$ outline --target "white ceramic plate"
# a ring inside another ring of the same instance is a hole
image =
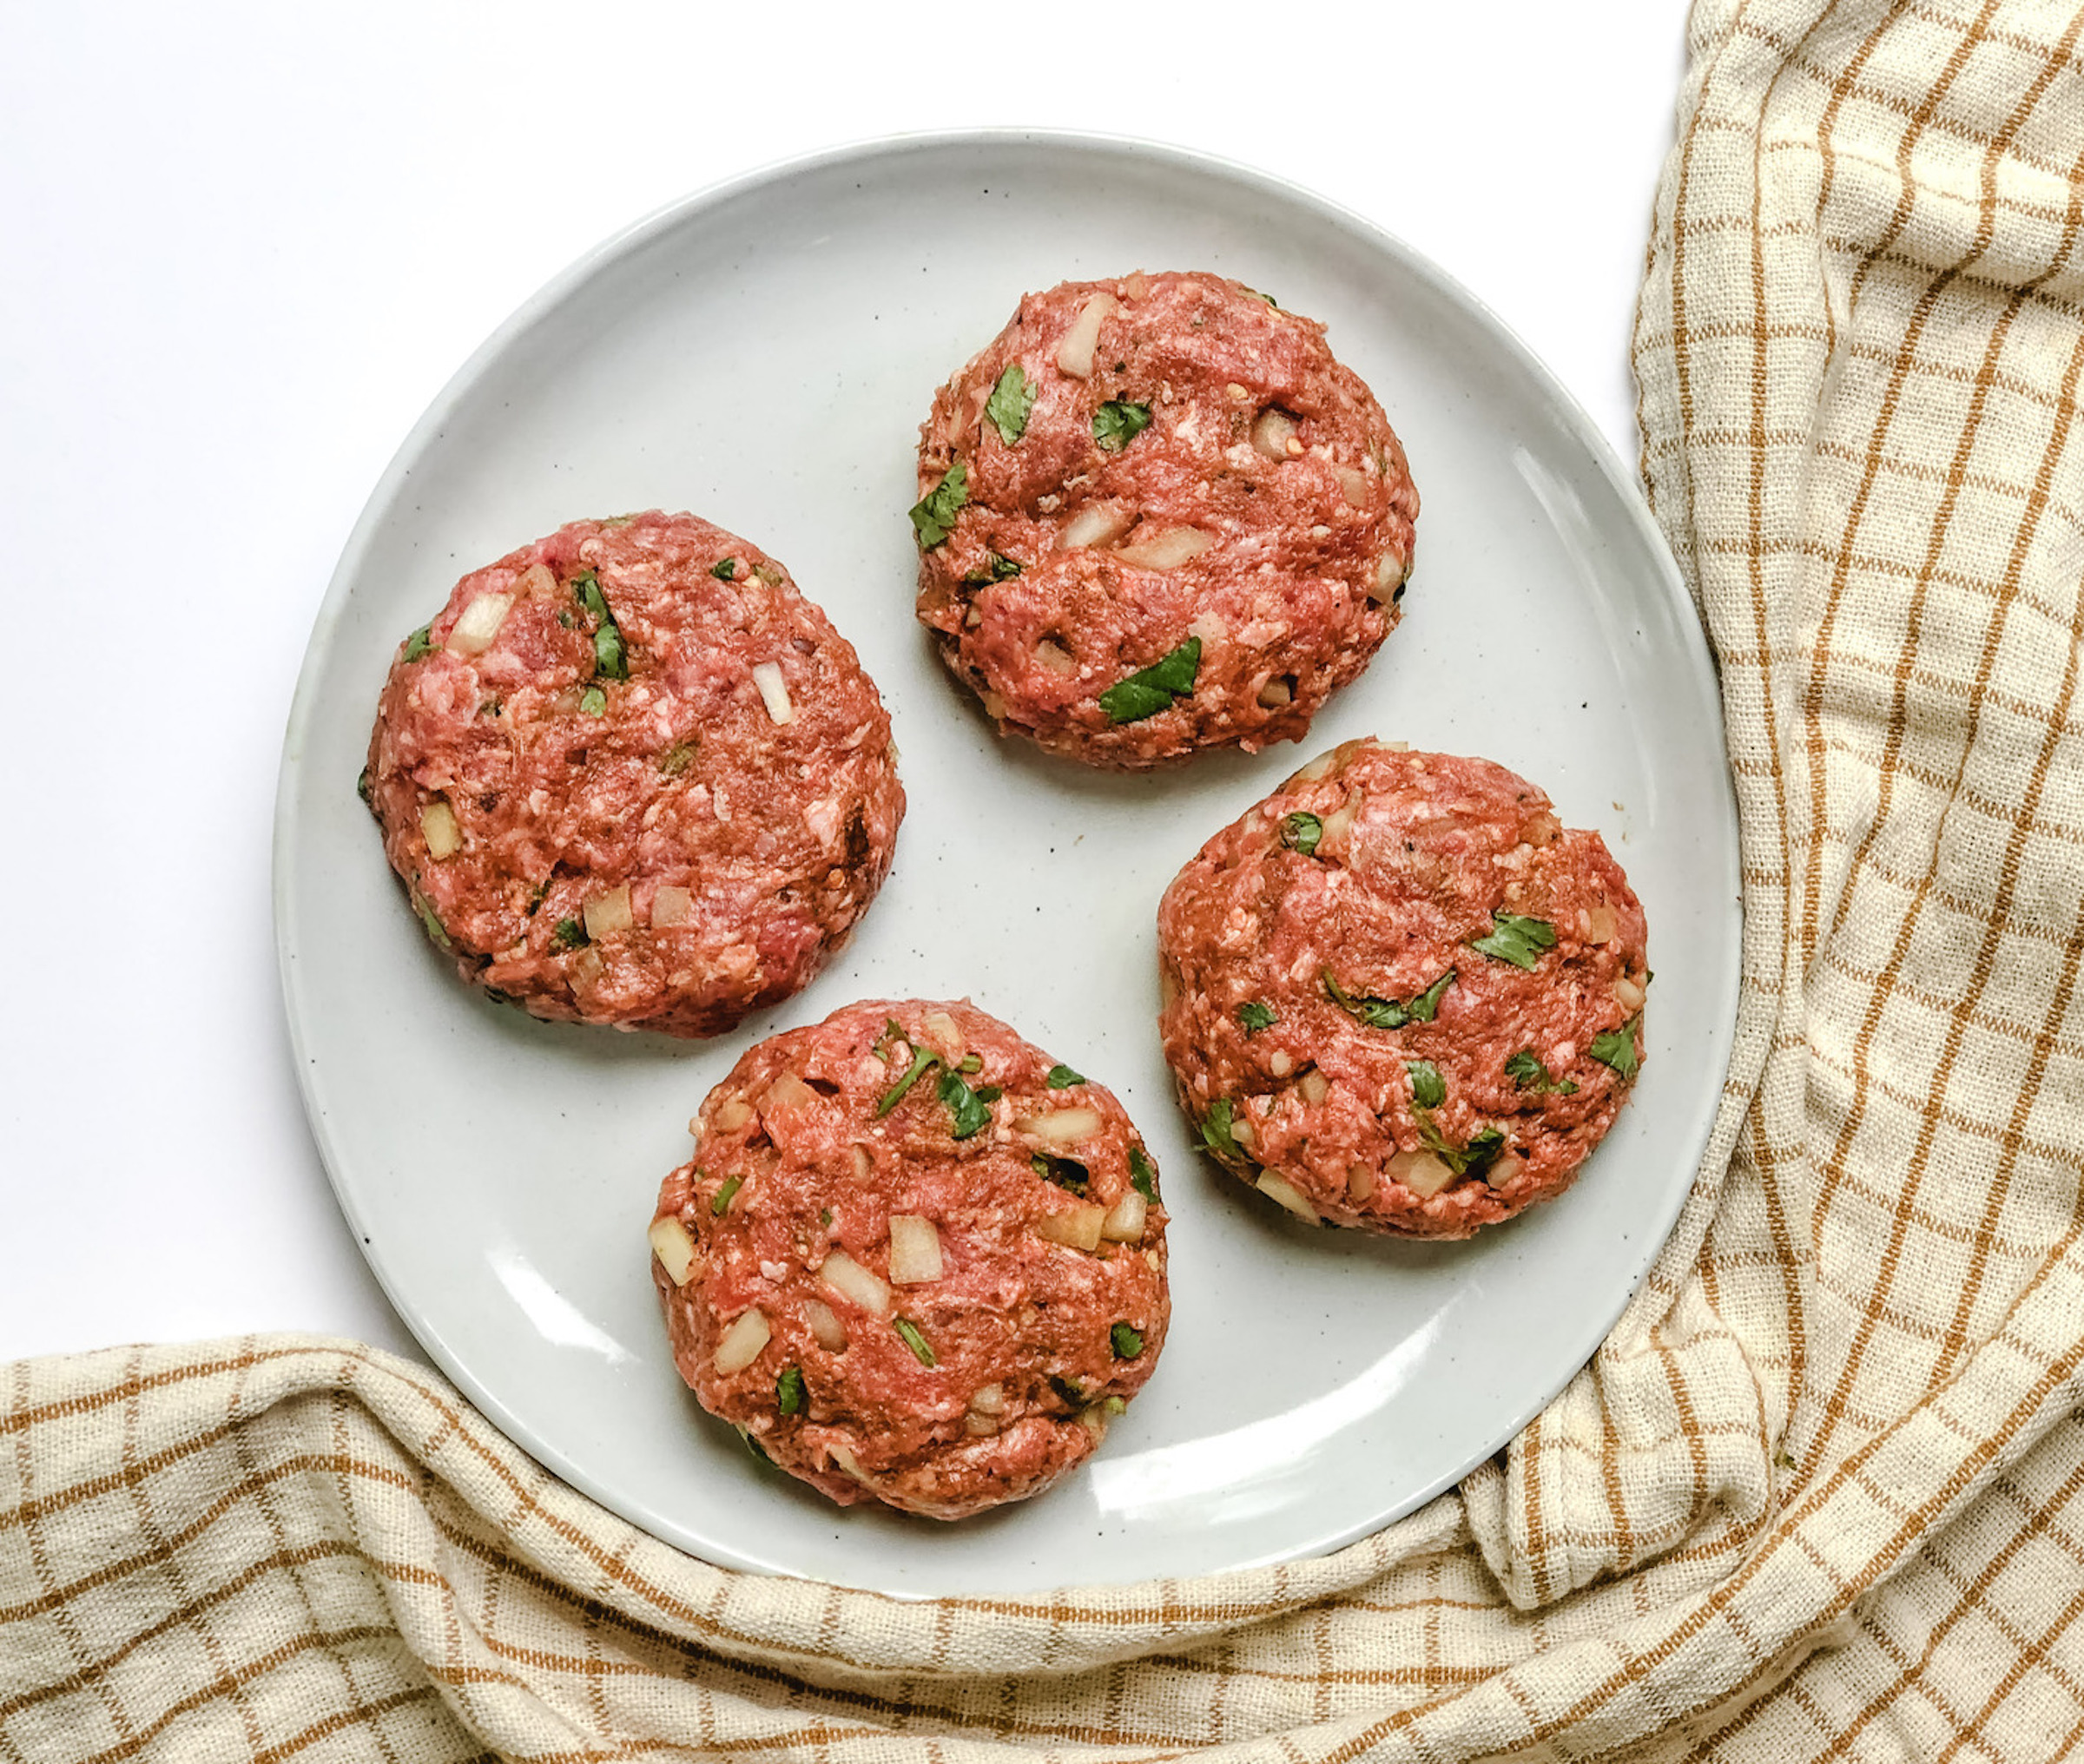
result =
[[[1499,322],[1432,266],[1358,218],[1258,174],[1140,143],[1009,133],[907,139],[820,155],[692,198],[611,240],[530,302],[456,377],[404,445],[354,530],[320,615],[287,731],[274,850],[277,932],[290,1023],[310,1121],[342,1205],[391,1299],[430,1353],[504,1429],[551,1469],[653,1533],[713,1561],[923,1596],[1190,1575],[1313,1553],[1359,1537],[1447,1487],[1520,1429],[1594,1351],[1671,1226],[1714,1114],[1734,1020],[1739,933],[1735,828],[1713,674],[1694,615],[1629,477],[1573,400]],[[889,884],[849,950],[806,994],[709,1045],[537,1024],[465,990],[420,935],[354,790],[379,687],[400,635],[425,621],[460,573],[571,518],[653,506],[692,510],[771,549],[860,649],[894,716],[910,803]],[[1170,1208],[1175,1316],[1162,1366],[1091,1465],[1040,1499],[953,1527],[828,1504],[752,1459],[685,1392],[667,1355],[643,1237],[660,1178],[686,1154],[685,1119],[752,1040],[871,995],[970,997],[1120,1095],[1162,1161]],[[1155,778],[1100,776],[995,737],[912,618],[913,445],[933,388],[1002,326],[1023,290],[1142,267],[1220,270],[1329,323],[1333,347],[1375,389],[1407,447],[1424,504],[1407,618],[1366,675],[1322,715],[1307,747],[1211,755]],[[1304,1228],[1197,1158],[1173,1102],[1156,1034],[1155,903],[1179,863],[1314,751],[1362,733],[1495,759],[1542,783],[1567,823],[1600,828],[1645,903],[1656,975],[1645,1075],[1618,1125],[1565,1198],[1465,1245],[1403,1244]]]

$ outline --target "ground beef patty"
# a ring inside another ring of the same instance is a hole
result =
[[[1208,843],[1172,882],[1158,910],[1164,994],[1160,1032],[1184,1103],[1212,1155],[1276,1201],[1304,1217],[1412,1235],[1462,1237],[1560,1193],[1613,1122],[1641,1061],[1646,931],[1640,905],[1597,833],[1563,829],[1542,791],[1489,760],[1404,751],[1363,740],[1325,754]]]
[[[1024,299],[1007,328],[938,392],[922,434],[915,527],[921,550],[918,617],[937,633],[943,660],[977,690],[999,727],[1097,765],[1137,769],[1206,747],[1300,739],[1330,692],[1356,677],[1396,621],[1419,504],[1400,443],[1368,387],[1332,357],[1319,323],[1284,312],[1241,284],[1205,273],[1136,274],[1114,281],[1066,284]]]
[[[696,1157],[666,1178],[650,1237],[676,1364],[706,1409],[735,1425],[775,1464],[845,1505],[869,1497],[914,1513],[950,1519],[1036,1493],[1095,1450],[1108,1424],[1154,1369],[1169,1320],[1164,1211],[1153,1163],[1118,1100],[966,1003],[867,1002],[755,1046],[707,1100],[695,1122]]]
[[[884,880],[904,806],[886,714],[852,647],[759,549],[692,516],[656,513],[573,523],[461,579],[439,616],[401,645],[380,698],[362,788],[426,931],[469,979],[539,1017],[709,1036],[799,991],[848,933]]]

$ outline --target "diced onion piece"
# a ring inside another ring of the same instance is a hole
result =
[[[1144,1195],[1133,1188],[1124,1193],[1106,1214],[1101,1227],[1101,1235],[1110,1241],[1131,1242],[1140,1241],[1144,1232],[1148,1205]]]
[[[720,1132],[735,1132],[747,1125],[753,1118],[754,1111],[742,1096],[732,1096],[717,1105],[715,1116],[715,1125]]]
[[[1612,940],[1618,928],[1617,918],[1610,904],[1602,903],[1588,910],[1586,934],[1591,943],[1603,945]]]
[[[1140,534],[1133,543],[1120,547],[1116,555],[1123,561],[1138,568],[1157,570],[1171,570],[1214,545],[1214,536],[1196,527],[1184,526],[1162,530],[1145,536]]]
[[[463,841],[459,826],[451,806],[445,800],[437,799],[424,806],[419,819],[431,857],[436,860],[446,859],[461,848]]]
[[[1082,379],[1090,377],[1100,328],[1102,322],[1116,310],[1118,303],[1112,295],[1103,292],[1091,296],[1060,342],[1056,359],[1057,366],[1065,374]]]
[[[635,923],[629,885],[625,884],[587,899],[582,910],[589,939],[596,942],[632,928]]]
[[[969,1407],[979,1414],[995,1416],[1003,1412],[1006,1405],[1002,1384],[994,1382],[980,1387],[973,1394]]]
[[[1560,819],[1553,813],[1544,812],[1530,818],[1522,830],[1522,839],[1525,843],[1535,846],[1547,846],[1560,835],[1561,829]]]
[[[937,1229],[933,1221],[921,1216],[893,1214],[888,1221],[890,1238],[889,1277],[892,1285],[915,1284],[937,1280],[943,1277],[942,1251]]]
[[[1369,590],[1370,597],[1379,602],[1388,602],[1394,599],[1398,589],[1408,576],[1408,565],[1395,551],[1386,551],[1380,561]]]
[[[1276,461],[1284,461],[1290,457],[1288,444],[1295,437],[1297,426],[1294,418],[1276,407],[1270,406],[1261,411],[1253,423],[1250,436],[1252,446],[1263,456]]]
[[[883,1280],[853,1260],[845,1251],[835,1249],[828,1254],[820,1271],[820,1279],[833,1290],[878,1317],[887,1317],[894,1300],[890,1287]]]
[[[1309,1200],[1290,1183],[1271,1171],[1263,1171],[1255,1185],[1259,1191],[1296,1216],[1311,1224],[1321,1223],[1317,1211]]]
[[[768,1320],[756,1307],[742,1313],[724,1332],[715,1351],[714,1367],[718,1373],[729,1376],[749,1366],[760,1354],[772,1337]]]
[[[873,1172],[873,1161],[867,1149],[862,1144],[856,1142],[850,1147],[851,1161],[856,1181],[866,1182]]]
[[[971,1412],[965,1415],[965,1431],[967,1435],[973,1438],[986,1437],[997,1432],[997,1423],[991,1418],[981,1413]]]
[[[1088,1252],[1098,1250],[1108,1210],[1096,1204],[1079,1203],[1046,1214],[1036,1222],[1036,1234],[1050,1241]]]
[[[829,1456],[834,1464],[845,1474],[866,1486],[874,1486],[873,1478],[861,1468],[857,1458],[845,1447],[833,1444],[827,1448]]]
[[[1454,1173],[1443,1161],[1429,1151],[1408,1150],[1396,1153],[1388,1162],[1386,1173],[1393,1180],[1421,1196],[1429,1198],[1442,1191],[1454,1179]]]
[[[1249,1120],[1239,1118],[1234,1120],[1230,1129],[1231,1136],[1235,1142],[1249,1149],[1254,1147],[1256,1142],[1256,1129]]]
[[[839,1352],[847,1348],[848,1337],[843,1322],[833,1310],[821,1300],[813,1299],[803,1302],[802,1312],[814,1338],[821,1346],[830,1352]]]
[[[1177,998],[1180,991],[1178,979],[1171,967],[1161,963],[1159,977],[1159,984],[1161,1008],[1169,1008]]]
[[[1632,1014],[1642,1009],[1646,1000],[1646,991],[1641,984],[1624,975],[1612,982],[1612,993],[1617,1003]]]
[[[576,990],[590,990],[597,984],[605,975],[605,962],[597,950],[589,945],[581,948],[569,958],[565,969],[566,977]]]
[[[1496,1158],[1485,1172],[1485,1180],[1494,1190],[1504,1188],[1522,1173],[1526,1166],[1523,1159],[1515,1154],[1507,1152]]]
[[[1077,663],[1071,653],[1054,639],[1045,637],[1038,642],[1035,649],[1036,660],[1042,668],[1060,676],[1070,677],[1077,674]]]
[[[1364,1201],[1373,1195],[1377,1187],[1377,1174],[1371,1166],[1355,1165],[1349,1169],[1348,1179],[1348,1193],[1350,1198],[1357,1201]]]
[[[794,1070],[784,1070],[770,1083],[761,1099],[760,1110],[763,1116],[788,1110],[799,1109],[812,1104],[814,1093]]]
[[[922,1017],[922,1027],[940,1051],[959,1061],[966,1053],[966,1045],[961,1031],[953,1018],[945,1011],[933,1010]]]
[[[1342,494],[1349,504],[1356,508],[1366,508],[1369,497],[1369,480],[1365,474],[1353,468],[1341,465],[1335,470]]]
[[[1292,1056],[1283,1050],[1276,1049],[1268,1056],[1268,1068],[1272,1076],[1278,1077],[1287,1076],[1293,1070],[1294,1064]]]
[[[1313,1105],[1323,1102],[1329,1093],[1329,1081],[1321,1070],[1313,1070],[1305,1073],[1298,1082],[1297,1087],[1306,1102]]]
[[[654,927],[669,927],[686,923],[691,916],[691,893],[687,888],[666,884],[656,889],[650,921]]]
[[[1147,279],[1141,270],[1132,273],[1120,283],[1123,296],[1132,300],[1143,298],[1147,291]]]
[[[1006,709],[1006,702],[1001,695],[993,691],[987,690],[981,694],[981,703],[986,714],[995,721],[1004,720]]]
[[[1105,1405],[1096,1403],[1081,1411],[1078,1418],[1079,1423],[1093,1435],[1097,1442],[1105,1438],[1111,1417]]]
[[[1110,545],[1125,535],[1135,523],[1136,514],[1115,503],[1099,502],[1084,504],[1058,532],[1056,548],[1060,550]]]
[[[1095,1133],[1103,1126],[1098,1111],[1087,1107],[1073,1107],[1016,1119],[1012,1123],[1014,1129],[1051,1144],[1065,1144]]]
[[[770,661],[755,664],[752,670],[752,675],[771,721],[777,725],[787,725],[794,720],[794,706],[779,664]]]
[[[555,594],[557,588],[556,576],[545,563],[538,562],[525,571],[511,584],[509,592],[517,598]]]
[[[1355,791],[1337,810],[1324,817],[1317,849],[1320,853],[1335,856],[1341,854],[1362,800],[1361,793]]]
[[[1339,760],[1339,750],[1335,748],[1319,755],[1296,772],[1288,782],[1289,786],[1316,781],[1329,774]]]
[[[466,607],[450,633],[445,647],[453,653],[463,655],[475,655],[487,648],[496,636],[512,604],[514,596],[508,593],[488,593],[479,595]]]
[[[678,1217],[669,1215],[656,1220],[649,1229],[648,1237],[653,1253],[676,1286],[685,1286],[689,1276],[695,1254],[695,1244]]]
[[[1257,702],[1269,708],[1285,707],[1292,701],[1292,690],[1285,678],[1274,678],[1267,681],[1261,688],[1257,694]]]

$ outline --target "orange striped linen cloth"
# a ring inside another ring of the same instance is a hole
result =
[[[1199,1581],[917,1603],[716,1570],[662,1546],[547,1478],[432,1375],[359,1346],[293,1337],[110,1353],[0,1369],[0,1760],[763,1758],[822,1764],[1066,1759],[1409,1759],[2046,1760],[2084,1735],[2084,1259],[2078,1195],[2084,1132],[2084,754],[2077,691],[2084,609],[2084,449],[2075,402],[2084,358],[2084,10],[2021,0],[1699,0],[1675,148],[1660,184],[1636,339],[1647,486],[1719,654],[1744,827],[1745,977],[1738,1043],[1711,1149],[1663,1260],[1595,1360],[1509,1451],[1447,1497],[1333,1557]]]

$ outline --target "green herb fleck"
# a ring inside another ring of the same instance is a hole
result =
[[[940,1063],[939,1056],[929,1049],[916,1049],[911,1065],[903,1076],[880,1100],[875,1113],[878,1119],[887,1116],[918,1079],[931,1067]]]
[[[557,622],[562,629],[569,630],[575,628],[577,622],[576,617],[569,609],[560,609],[557,615]]]
[[[1470,940],[1471,946],[1485,954],[1529,971],[1536,967],[1541,952],[1554,946],[1558,938],[1553,926],[1546,920],[1493,912],[1494,931],[1485,937]]]
[[[1140,1356],[1144,1347],[1144,1338],[1140,1332],[1126,1322],[1118,1322],[1111,1326],[1111,1339],[1114,1353],[1118,1358],[1132,1359]]]
[[[590,940],[582,920],[577,918],[565,918],[558,920],[554,927],[551,940],[551,949],[557,951],[574,949],[585,945]]]
[[[601,676],[621,681],[629,677],[626,646],[618,625],[610,611],[595,571],[589,569],[572,580],[575,597],[596,622],[593,641],[596,669]]]
[[[434,648],[430,640],[431,624],[424,625],[410,635],[405,644],[402,660],[407,662],[417,661],[430,652]]]
[[[1244,291],[1254,298],[1262,301],[1270,306],[1278,310],[1278,303],[1272,295],[1248,286]]]
[[[1118,1395],[1111,1395],[1104,1399],[1100,1406],[1105,1413],[1111,1417],[1118,1417],[1125,1412],[1127,1405],[1126,1400]]]
[[[984,1097],[965,1083],[958,1071],[945,1069],[936,1088],[940,1100],[950,1109],[953,1119],[953,1137],[959,1141],[971,1137],[989,1124],[992,1114]]]
[[[711,1200],[710,1209],[713,1216],[721,1216],[729,1209],[732,1201],[742,1184],[742,1175],[734,1175],[724,1182]]]
[[[1471,1138],[1466,1146],[1456,1147],[1446,1139],[1428,1114],[1421,1112],[1415,1117],[1421,1137],[1427,1148],[1439,1156],[1456,1176],[1482,1174],[1499,1156],[1507,1145],[1504,1134],[1495,1127],[1483,1129]]]
[[[696,757],[696,745],[693,740],[675,744],[662,755],[659,764],[661,773],[667,777],[677,777],[688,769]]]
[[[1052,1375],[1048,1379],[1051,1387],[1065,1402],[1074,1407],[1084,1406],[1085,1394],[1082,1387],[1077,1381]]]
[[[1238,1005],[1237,1015],[1248,1037],[1270,1027],[1278,1019],[1273,1009],[1263,1002],[1254,1000]]]
[[[1447,989],[1457,978],[1457,971],[1451,966],[1424,991],[1409,1001],[1408,1008],[1411,1020],[1420,1022],[1435,1021],[1440,1003]]]
[[[1401,1001],[1372,996],[1355,997],[1344,991],[1329,967],[1322,969],[1321,977],[1329,997],[1346,1012],[1365,1026],[1382,1030],[1401,1029],[1410,1019],[1409,1007]]]
[[[894,1018],[887,1019],[885,1027],[873,1046],[872,1051],[876,1057],[883,1057],[887,1048],[892,1041],[904,1037],[901,1027]]]
[[[1777,1466],[1784,1469],[1791,1470],[1797,1468],[1797,1461],[1784,1445],[1776,1448],[1773,1460]]]
[[[479,714],[498,717],[503,708],[503,701],[497,696],[486,699],[479,707]]]
[[[804,1376],[799,1367],[790,1366],[781,1372],[776,1384],[777,1405],[782,1416],[791,1416],[799,1412],[804,1406],[806,1393]]]
[[[911,509],[909,517],[915,529],[918,545],[927,550],[941,543],[953,529],[958,512],[968,501],[966,464],[958,458],[934,489]]]
[[[916,1324],[907,1319],[900,1317],[894,1320],[894,1327],[916,1358],[924,1366],[932,1367],[936,1365],[936,1356]]]
[[[496,988],[485,987],[485,996],[488,1001],[498,1005],[518,1006],[521,1002],[518,997]]]
[[[1119,451],[1150,425],[1152,417],[1149,405],[1111,399],[1100,405],[1095,411],[1091,424],[1097,444],[1105,451]]]
[[[1131,1146],[1128,1159],[1132,1185],[1146,1201],[1155,1201],[1157,1198],[1157,1169],[1141,1146]]]
[[[1031,1158],[1031,1164],[1039,1176],[1084,1199],[1089,1192],[1090,1172],[1086,1166],[1077,1161],[1045,1153],[1035,1153]]]
[[[604,714],[607,701],[604,691],[597,685],[587,688],[581,697],[579,709],[584,714],[597,718]]]
[[[995,425],[1004,444],[1009,448],[1017,443],[1023,434],[1038,393],[1037,386],[1028,382],[1019,364],[1012,363],[1004,370],[985,406],[984,416]]]
[[[751,1456],[762,1465],[773,1466],[773,1459],[746,1427],[741,1425],[736,1430]]]
[[[1635,1044],[1636,1031],[1640,1021],[1639,1014],[1618,1029],[1604,1032],[1594,1038],[1590,1049],[1592,1056],[1612,1069],[1624,1080],[1632,1081],[1636,1076],[1640,1064]]]
[[[412,892],[413,903],[426,934],[437,946],[445,951],[452,950],[452,944],[434,909],[425,898],[415,889]]]
[[[982,1062],[980,1056],[973,1053],[966,1056],[960,1063],[959,1070],[966,1074],[974,1074],[981,1070]]]
[[[1412,1087],[1415,1105],[1421,1109],[1436,1109],[1444,1103],[1447,1096],[1444,1081],[1436,1065],[1432,1061],[1418,1060],[1405,1063]]]
[[[1202,645],[1198,636],[1191,636],[1154,665],[1134,674],[1100,694],[1098,701],[1111,723],[1118,724],[1141,720],[1169,708],[1177,698],[1191,694],[1197,673]]]
[[[1233,1106],[1229,1098],[1218,1097],[1210,1103],[1200,1127],[1203,1141],[1210,1151],[1220,1157],[1234,1159],[1241,1155],[1232,1134]]]
[[[1054,1090],[1081,1085],[1088,1082],[1084,1076],[1068,1065],[1060,1063],[1052,1066],[1045,1079],[1046,1088]]]
[[[987,1103],[996,1102],[1004,1094],[1003,1087],[996,1085],[986,1085],[975,1088],[974,1094],[979,1101]]]
[[[366,805],[372,806],[372,793],[367,768],[365,765],[359,774],[355,787],[358,795]]]
[[[1283,818],[1281,837],[1283,845],[1306,857],[1313,855],[1322,835],[1323,826],[1322,819],[1316,814],[1305,811],[1296,811]]]
[[[734,557],[726,557],[711,567],[710,573],[716,578],[728,582],[733,580],[737,569],[737,560]]]
[[[987,552],[987,563],[984,569],[963,578],[963,585],[969,587],[984,587],[994,583],[1012,579],[1022,574],[1023,566],[1018,562],[994,550]]]
[[[821,1208],[821,1223],[823,1228],[830,1228],[834,1216],[833,1210],[829,1208]]]
[[[1517,1089],[1533,1091],[1537,1095],[1553,1093],[1564,1096],[1575,1094],[1579,1088],[1575,1082],[1567,1078],[1558,1081],[1530,1047],[1513,1056],[1505,1063],[1504,1072],[1514,1080]]]

